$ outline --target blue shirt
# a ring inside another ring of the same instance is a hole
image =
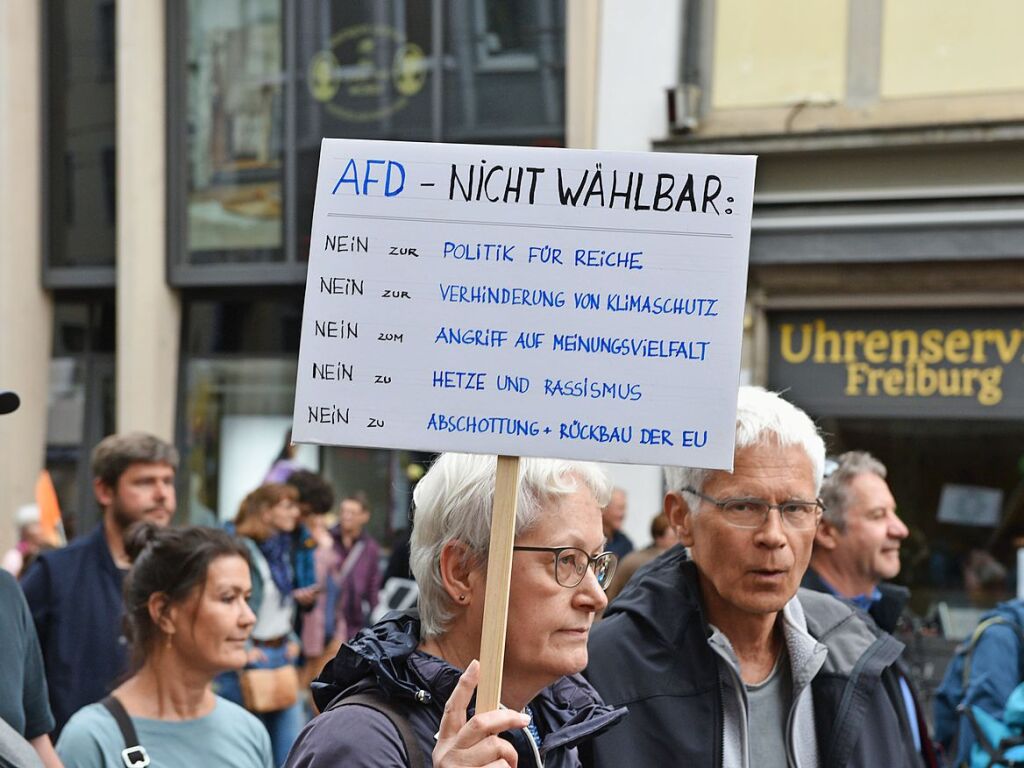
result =
[[[119,678],[127,671],[128,647],[122,631],[123,608],[122,587],[125,572],[114,564],[101,523],[93,532],[74,541],[64,548],[41,554],[23,578],[22,583],[42,649],[50,702],[56,722],[55,736],[76,711],[103,698],[120,682]]]

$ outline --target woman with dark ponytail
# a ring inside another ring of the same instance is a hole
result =
[[[247,643],[256,619],[246,601],[251,591],[248,554],[245,546],[223,531],[201,527],[162,529],[144,521],[130,528],[124,544],[133,564],[124,582],[126,632],[132,644],[133,674],[104,701],[87,706],[71,717],[56,746],[66,768],[122,768],[126,765],[267,768],[272,765],[269,735],[257,719],[240,707],[213,694],[210,683],[221,672],[243,667],[247,659]]]

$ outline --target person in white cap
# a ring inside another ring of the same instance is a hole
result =
[[[38,506],[34,504],[28,504],[20,507],[16,512],[15,519],[19,533],[19,540],[12,548],[7,551],[0,562],[0,566],[18,579],[23,572],[26,566],[30,564],[37,554],[47,545],[40,522],[41,518]]]

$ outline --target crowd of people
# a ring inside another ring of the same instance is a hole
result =
[[[1024,656],[1024,607],[1016,600],[987,615],[952,661],[931,717],[907,668],[904,645],[893,636],[910,595],[890,581],[900,573],[900,542],[908,536],[878,458],[857,450],[830,459],[814,421],[783,398],[758,387],[739,388],[733,471],[666,467],[664,510],[651,521],[652,545],[637,551],[621,529],[627,498],[590,462],[524,458],[520,464],[501,701],[497,711],[476,712],[496,456],[441,454],[415,487],[412,535],[395,547],[395,577],[414,585],[416,607],[380,615],[381,549],[367,531],[372,511],[360,492],[342,494],[284,452],[223,528],[175,525],[177,452],[171,444],[142,432],[109,436],[92,451],[95,499],[103,515],[95,530],[56,550],[22,545],[15,574],[0,571],[0,605],[13,630],[0,635],[0,765],[108,767],[156,765],[435,768],[529,766],[566,768],[670,765],[780,768],[882,766],[913,768],[995,764],[1003,748],[986,736],[1024,692],[1018,660]],[[17,516],[26,542],[36,519],[30,509]],[[17,408],[17,398],[0,392],[0,414]]]

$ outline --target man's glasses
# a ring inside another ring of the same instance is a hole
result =
[[[803,530],[816,528],[825,509],[820,500],[811,501],[795,500],[784,501],[778,504],[771,504],[762,499],[748,498],[731,498],[720,500],[701,493],[690,487],[684,487],[682,491],[693,495],[719,508],[726,523],[737,528],[752,529],[760,528],[767,520],[772,509],[778,509],[783,522],[792,529]]]
[[[605,591],[610,584],[616,569],[618,559],[614,553],[606,551],[594,556],[588,555],[584,550],[574,547],[544,547],[514,546],[513,551],[549,552],[554,555],[555,578],[558,584],[567,588],[575,588],[583,581],[588,567],[592,567],[599,586]]]

